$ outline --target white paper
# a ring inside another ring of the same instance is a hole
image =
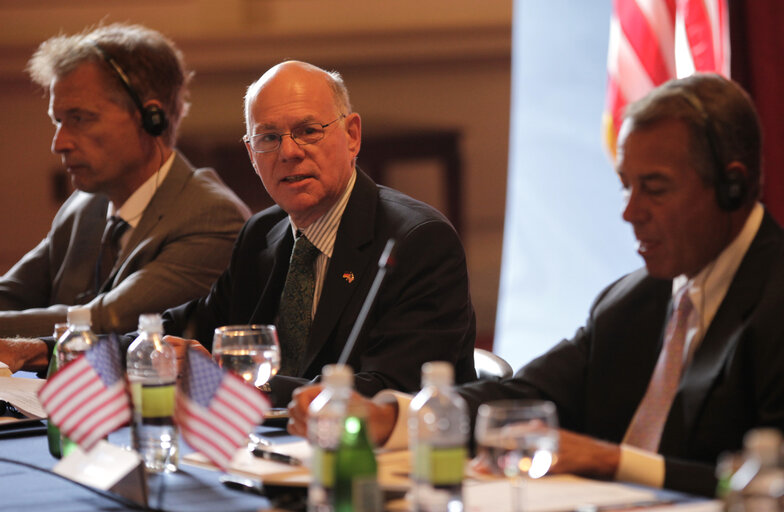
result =
[[[269,449],[292,456],[304,461],[303,466],[297,466],[255,457],[244,445],[238,449],[230,463],[228,472],[234,474],[264,481],[293,485],[307,485],[309,481],[309,471],[308,466],[311,450],[307,441],[303,440],[298,442],[273,444]],[[217,469],[206,457],[199,453],[191,453],[182,458],[183,463],[213,469]]]
[[[556,475],[535,480],[526,478],[522,482],[522,510],[529,512],[559,512],[575,510],[582,506],[591,505],[598,506],[634,504],[653,501],[656,497],[653,491],[633,487],[622,483],[598,481],[567,475]],[[503,512],[512,510],[512,484],[510,479],[487,481],[466,481],[463,488],[466,512]]]
[[[142,463],[140,456],[134,451],[115,446],[101,439],[89,452],[85,452],[80,448],[76,449],[63,459],[53,468],[54,472],[75,481],[103,490],[109,490],[130,472]]]
[[[38,391],[46,381],[42,379],[37,379],[17,377],[0,377],[0,400],[4,400],[10,403],[29,418],[42,419],[47,416],[41,406],[37,395]]]

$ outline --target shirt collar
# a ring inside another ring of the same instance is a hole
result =
[[[328,257],[331,258],[336,238],[338,228],[343,214],[356,181],[356,170],[354,170],[351,175],[343,193],[336,203],[321,217],[307,227],[299,230],[289,215],[291,228],[295,238],[298,230],[302,232],[312,244]]]
[[[760,203],[756,203],[748,217],[742,229],[735,239],[719,254],[717,258],[704,267],[691,281],[684,274],[673,279],[673,296],[684,286],[690,286],[688,292],[695,309],[699,315],[702,330],[709,325],[724,298],[731,283],[743,259],[759,229],[764,215],[764,209]]]
[[[107,218],[116,215],[125,220],[133,229],[137,226],[146,208],[152,199],[161,183],[165,180],[173,164],[175,156],[175,151],[170,156],[163,164],[160,169],[146,180],[142,185],[138,187],[128,199],[118,209],[110,201],[107,213]]]

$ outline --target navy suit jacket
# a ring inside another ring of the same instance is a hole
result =
[[[780,228],[767,213],[759,230],[730,285],[727,294],[683,375],[663,431],[659,452],[665,456],[665,487],[712,496],[717,491],[713,467],[720,452],[740,450],[744,433],[755,426],[771,426],[784,429],[784,262],[784,236]],[[642,269],[620,279],[602,292],[593,304],[587,324],[570,340],[565,340],[518,371],[514,377],[502,382],[481,382],[464,387],[459,391],[468,401],[473,415],[481,402],[503,398],[542,397],[556,402],[562,427],[616,443],[621,441],[635,411],[645,392],[662,346],[664,330],[671,312],[672,281],[652,278]]]
[[[378,270],[378,261],[389,238],[396,239],[395,266],[386,277],[348,361],[355,372],[355,387],[361,394],[372,395],[385,388],[411,392],[420,388],[421,364],[433,360],[444,360],[453,363],[457,383],[476,379],[473,358],[475,334],[475,317],[470,295],[464,250],[457,234],[449,222],[436,210],[399,192],[376,184],[358,169],[356,183],[342,218],[308,341],[303,369],[299,375],[276,376],[271,383],[273,404],[284,406],[296,387],[318,378],[324,365],[336,363]],[[210,349],[214,328],[230,324],[274,324],[293,245],[293,238],[287,214],[276,205],[255,215],[246,223],[237,240],[229,267],[214,285],[208,296],[167,311],[164,317],[166,333],[197,339]]]

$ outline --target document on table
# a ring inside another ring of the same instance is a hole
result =
[[[239,476],[256,479],[269,484],[297,486],[307,486],[310,481],[309,463],[311,456],[311,449],[306,439],[289,443],[276,443],[266,448],[273,451],[294,457],[304,462],[301,466],[291,465],[254,456],[251,452],[243,447],[236,452],[230,464],[228,472]],[[410,486],[408,475],[410,470],[409,453],[405,451],[377,452],[379,483],[384,490],[407,490]],[[191,453],[182,458],[184,463],[210,469],[217,469],[206,457],[199,453]]]
[[[577,511],[582,508],[586,509],[621,506],[623,510],[644,506],[653,508],[658,500],[655,491],[615,482],[598,481],[569,475],[556,475],[535,479],[525,479],[521,482],[522,488],[522,510],[529,512],[554,512]],[[464,500],[467,512],[501,512],[513,510],[512,505],[513,490],[511,480],[470,480],[463,483]]]
[[[0,377],[0,400],[5,400],[14,406],[17,410],[25,415],[29,418],[40,419],[46,418],[47,415],[41,406],[37,395],[38,391],[46,381],[42,379],[37,379],[17,377]]]
[[[277,443],[268,448],[307,462],[301,466],[296,466],[257,457],[244,447],[236,452],[230,464],[228,472],[237,475],[260,480],[264,482],[282,485],[301,486],[307,486],[310,480],[307,460],[308,462],[310,455],[310,448],[306,440],[290,443]],[[217,469],[206,457],[199,453],[191,453],[182,458],[184,463],[210,469]]]

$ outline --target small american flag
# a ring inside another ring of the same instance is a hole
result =
[[[222,470],[227,469],[234,454],[240,445],[247,442],[249,433],[253,427],[259,423],[270,406],[269,401],[258,389],[245,383],[242,379],[221,369],[209,358],[193,349],[189,349],[186,359],[186,367],[176,398],[175,419],[186,442],[194,449],[202,453]]]
[[[88,451],[99,440],[129,421],[131,414],[122,365],[116,336],[112,335],[108,340],[101,340],[86,352],[57,371],[39,391],[38,396],[42,406],[54,423],[59,426],[61,433]]]

